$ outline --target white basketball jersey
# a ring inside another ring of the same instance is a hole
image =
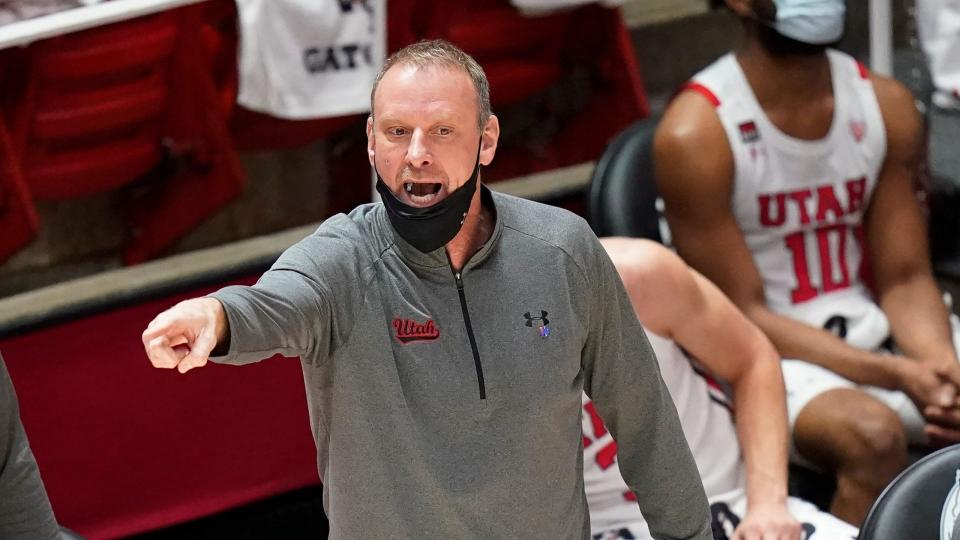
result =
[[[301,119],[347,115],[368,111],[372,84],[383,62],[386,47],[385,32],[386,5],[384,0],[237,0],[241,26],[240,77],[238,102],[249,109],[288,119]]]
[[[674,342],[647,331],[647,335],[658,360],[662,376],[677,409],[684,434],[693,454],[708,498],[745,486],[744,468],[733,422],[730,403],[721,388],[700,369],[691,360]],[[616,444],[604,426],[591,401],[584,395],[582,413],[582,428],[584,447],[584,480],[593,533],[619,527],[638,524],[643,519],[634,497],[622,478],[617,463]],[[654,490],[660,486],[648,486]]]
[[[773,310],[818,327],[843,325],[833,329],[853,345],[873,350],[888,338],[889,324],[862,281],[863,246],[862,223],[886,153],[886,134],[880,110],[867,70],[853,58],[841,52],[828,50],[834,99],[834,115],[828,135],[818,140],[801,140],[783,133],[769,120],[759,104],[734,54],[727,54],[696,75],[689,87],[711,98],[725,130],[734,157],[735,171],[732,208],[763,281],[767,304]]]

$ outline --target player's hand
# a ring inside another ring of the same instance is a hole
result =
[[[929,446],[936,448],[940,448],[960,443],[960,429],[948,427],[944,425],[948,420],[939,420],[935,423],[931,422],[924,425],[924,432],[928,439]],[[960,414],[955,410],[948,413],[955,417]]]
[[[899,369],[900,388],[911,398],[921,412],[925,414],[929,407],[934,407],[946,409],[953,408],[957,398],[957,386],[952,382],[949,374],[929,363],[906,358],[900,358]],[[955,426],[960,428],[960,422]]]
[[[919,361],[930,368],[949,389],[942,392],[945,395],[941,399],[944,403],[929,404],[920,410],[928,422],[924,429],[932,446],[943,446],[960,443],[960,389],[960,364],[952,354],[949,358],[941,359],[926,359]],[[947,405],[945,396],[950,394],[954,395],[952,402]]]
[[[228,323],[222,306],[218,300],[211,298],[196,298],[181,302],[156,317],[142,334],[142,339],[147,356],[154,367],[169,369],[175,368],[182,374],[191,369],[205,365],[210,354],[219,342],[227,336]]]
[[[801,540],[802,526],[788,511],[784,504],[771,503],[762,505],[755,505],[750,508],[734,532],[732,540]]]
[[[949,373],[931,362],[918,361],[907,358],[901,358],[900,370],[901,376],[901,389],[911,398],[926,421],[924,431],[932,446],[944,446],[960,442],[960,409],[957,405],[958,393]]]
[[[955,400],[960,398],[960,364],[955,357],[951,356],[947,358],[937,359],[925,359],[921,361],[925,364],[931,366],[934,371],[942,378],[953,384],[958,390]]]

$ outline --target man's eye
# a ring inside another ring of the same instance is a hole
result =
[[[449,135],[454,131],[450,128],[444,127],[442,127],[437,129],[437,133],[444,136]]]
[[[389,128],[387,131],[389,135],[396,136],[402,136],[406,134],[408,132],[404,128],[396,127],[392,128]]]

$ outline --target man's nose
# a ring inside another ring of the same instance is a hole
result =
[[[410,165],[414,167],[423,167],[428,165],[432,162],[432,157],[429,148],[426,134],[419,130],[415,130],[411,136],[409,145],[407,151],[407,160]]]

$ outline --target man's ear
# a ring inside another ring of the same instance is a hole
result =
[[[481,165],[486,166],[490,164],[493,160],[496,152],[500,131],[499,123],[498,119],[495,115],[491,115],[488,119],[481,134],[481,145],[479,157],[479,161]]]
[[[367,147],[368,159],[372,167],[375,167],[374,156],[375,158],[375,137],[373,131],[373,118],[372,114],[368,118],[366,124]]]

